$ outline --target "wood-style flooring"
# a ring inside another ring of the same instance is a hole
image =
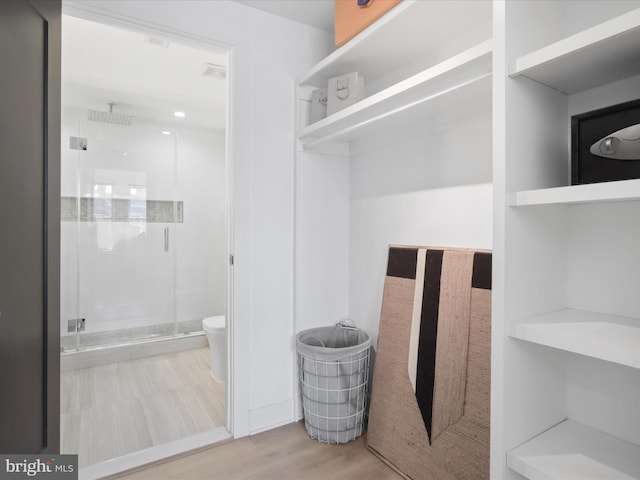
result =
[[[209,373],[210,354],[208,348],[199,348],[175,353],[63,372],[61,376],[61,453],[79,454],[79,467],[93,464],[143,449],[186,437],[225,425],[226,412],[224,383],[217,383]]]
[[[302,422],[288,425],[253,436],[247,437],[172,460],[120,477],[126,480],[400,480],[403,478],[366,449],[364,436],[343,445],[326,445],[308,437]]]

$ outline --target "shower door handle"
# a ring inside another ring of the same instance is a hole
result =
[[[167,252],[169,251],[169,227],[165,227],[164,232],[164,251]]]

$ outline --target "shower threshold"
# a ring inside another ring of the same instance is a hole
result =
[[[76,347],[76,335],[62,336],[60,340],[61,353],[67,353],[107,347],[124,344],[163,338],[168,338],[174,336],[174,327],[177,335],[200,334],[203,332],[202,327],[202,320],[193,320],[189,321],[177,322],[175,326],[171,323],[160,324],[138,327],[87,333],[80,334],[80,348]]]
[[[174,336],[172,332],[165,335],[149,335],[145,338],[138,338],[134,340],[127,336],[122,342],[103,345],[98,344],[89,347],[84,345],[79,349],[61,351],[61,371],[65,371],[91,367],[129,360],[131,360],[180,351],[189,349],[207,347],[208,343],[203,331],[182,332]]]

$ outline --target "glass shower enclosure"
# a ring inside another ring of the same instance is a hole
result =
[[[226,69],[228,51],[218,48],[199,48],[143,31],[100,23],[73,16],[64,16],[62,76],[61,281],[61,349],[65,353],[202,332],[202,319],[227,314],[227,264]]]
[[[133,116],[117,111],[117,105],[110,105],[102,111],[90,110],[67,112],[63,140],[68,139],[68,148],[63,149],[62,202],[62,241],[61,264],[62,276],[61,349],[66,352],[186,334],[202,331],[201,319],[222,309],[216,304],[216,294],[205,287],[216,288],[211,278],[220,265],[206,264],[205,255],[200,263],[178,253],[182,241],[188,250],[193,228],[184,228],[184,204],[178,182],[182,175],[178,166],[178,133],[159,129],[157,125],[137,124]],[[192,274],[203,283],[187,281]],[[186,281],[178,282],[181,270]]]

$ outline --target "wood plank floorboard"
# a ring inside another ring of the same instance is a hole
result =
[[[78,453],[80,467],[89,465],[171,441],[184,438],[225,425],[226,412],[224,384],[216,382],[209,374],[210,357],[208,348],[199,348],[179,352],[64,372],[61,376],[61,453]]]
[[[364,436],[356,440],[343,445],[327,445],[312,439],[306,434],[303,422],[291,424],[253,436],[240,439],[191,454],[120,477],[125,480],[399,480],[403,478],[367,450]]]

